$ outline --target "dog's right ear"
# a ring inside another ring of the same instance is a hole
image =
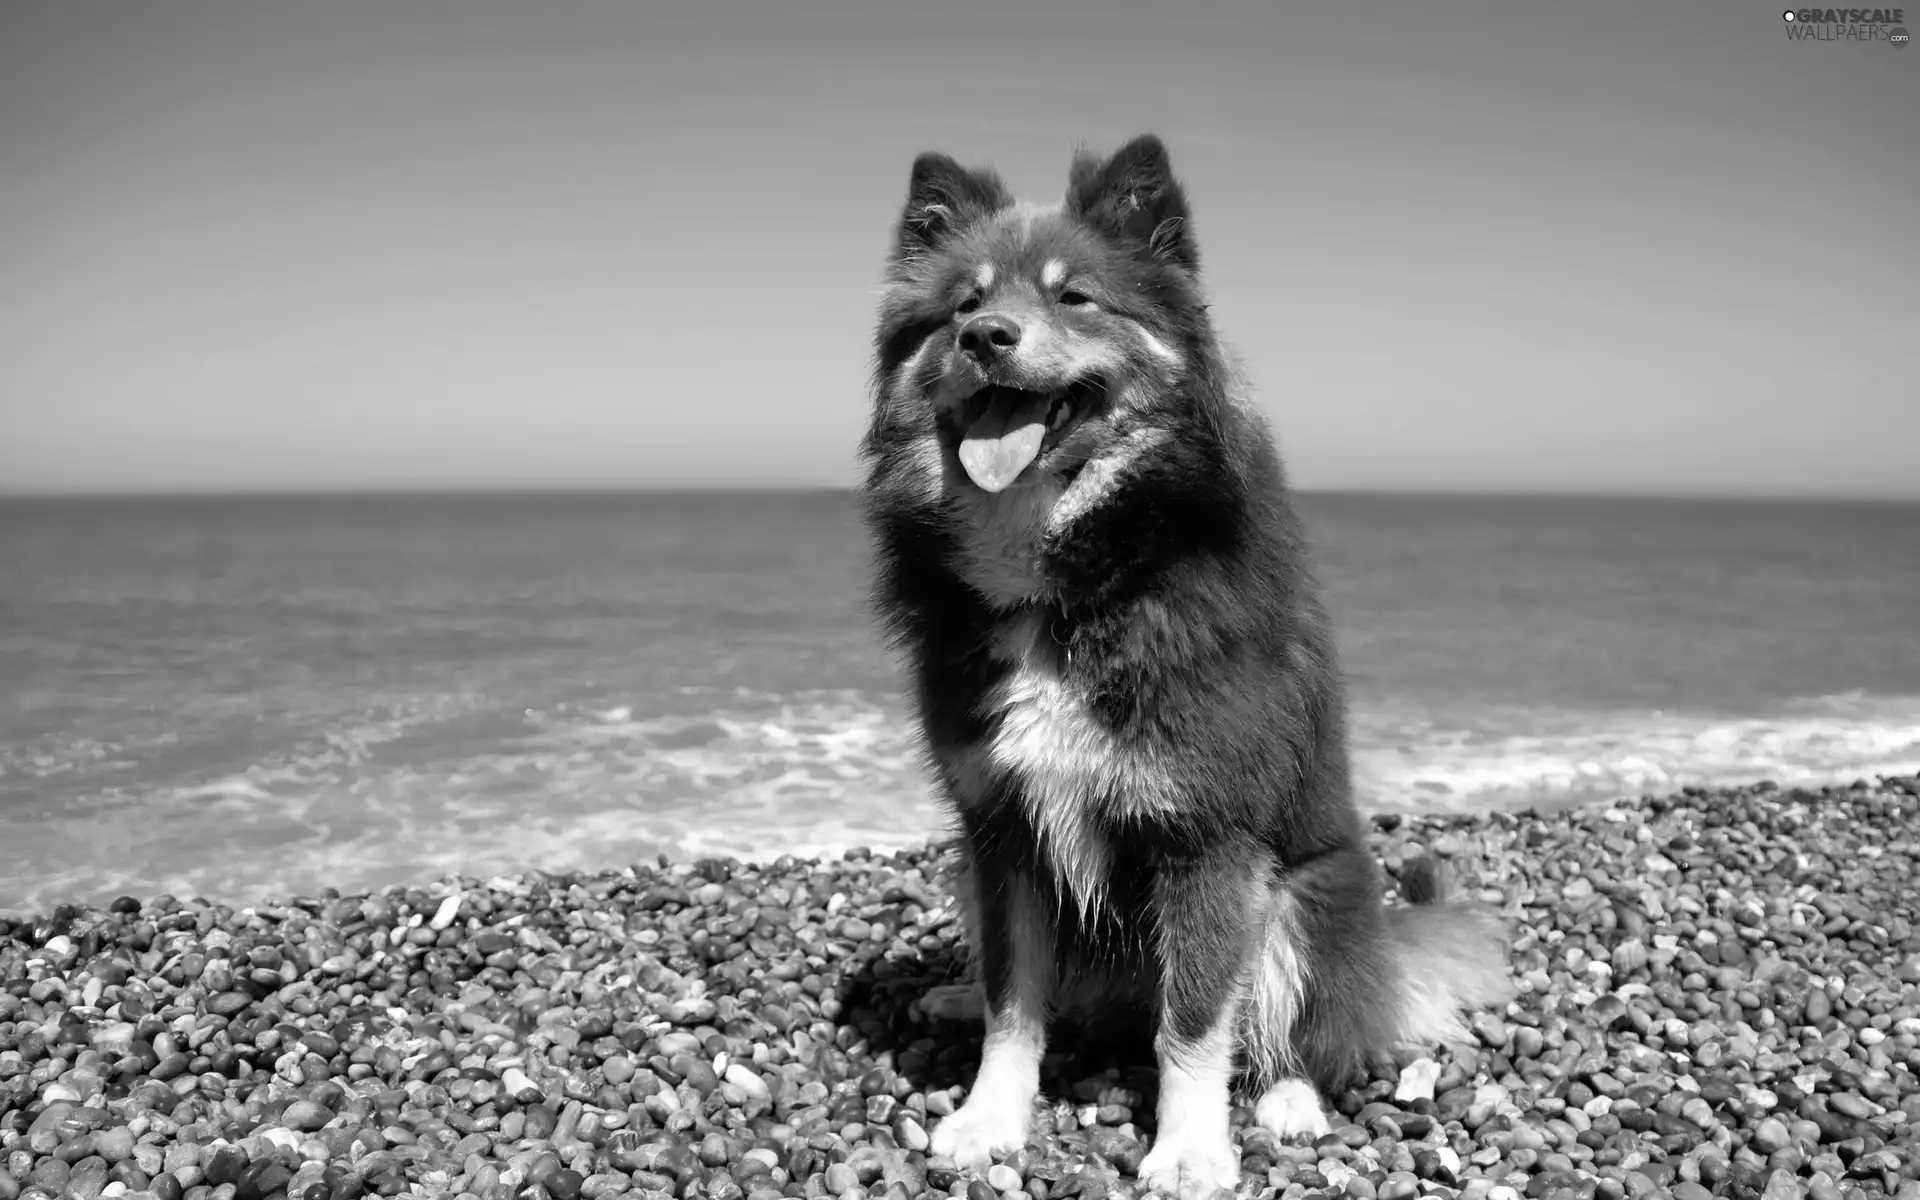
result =
[[[949,156],[935,152],[920,153],[911,167],[907,200],[898,225],[893,257],[895,262],[913,259],[929,252],[965,224],[1009,206],[1013,200],[1001,178],[993,171],[968,169]]]

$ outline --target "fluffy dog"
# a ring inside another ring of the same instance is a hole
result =
[[[1327,1131],[1321,1099],[1383,1048],[1464,1037],[1462,1009],[1502,1002],[1510,989],[1500,929],[1486,916],[1427,895],[1391,908],[1349,791],[1342,687],[1332,638],[1274,442],[1218,340],[1200,289],[1200,263],[1187,201],[1160,140],[1143,135],[1107,158],[1077,157],[1062,205],[1016,204],[997,175],[930,152],[915,159],[887,268],[862,498],[876,550],[877,606],[911,673],[932,772],[959,823],[963,900],[987,1026],[982,1064],[966,1103],[934,1129],[933,1150],[979,1168],[1026,1141],[1050,1014],[1072,1003],[1141,1002],[1154,1014],[1160,1081],[1157,1137],[1140,1173],[1153,1186],[1191,1198],[1240,1182],[1229,1134],[1230,1094],[1237,1078],[1261,1123],[1283,1137]]]

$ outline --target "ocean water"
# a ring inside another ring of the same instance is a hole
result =
[[[0,909],[164,891],[241,903],[283,894],[524,869],[619,866],[658,854],[766,856],[918,842],[944,827],[921,770],[898,675],[865,610],[866,546],[848,496],[827,493],[0,502]],[[1302,499],[1351,681],[1353,747],[1360,799],[1368,807],[1454,809],[1564,802],[1743,780],[1824,781],[1920,769],[1920,506],[1311,495]]]

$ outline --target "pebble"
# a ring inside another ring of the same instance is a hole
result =
[[[913,1001],[962,970],[941,855],[929,850],[822,861],[684,863],[597,875],[536,874],[234,908],[161,896],[0,919],[0,1200],[343,1200],[419,1193],[459,1200],[622,1200],[665,1195],[727,1200],[943,1194],[978,1200],[1104,1200],[1126,1194],[1155,1136],[1151,1051],[1064,1033],[1042,1071],[1048,1107],[1028,1146],[977,1177],[929,1154],[979,1060],[980,1030],[928,1022]],[[1358,1200],[1700,1197],[1920,1195],[1912,1147],[1920,1133],[1920,913],[1910,880],[1920,873],[1920,779],[1892,779],[1860,788],[1696,790],[1544,815],[1417,816],[1375,825],[1371,847],[1391,864],[1433,846],[1460,887],[1504,907],[1520,994],[1512,1007],[1471,1017],[1473,1042],[1381,1064],[1329,1099],[1335,1133],[1308,1147],[1235,1125],[1243,1166],[1266,1173],[1269,1200],[1326,1190]]]
[[[853,1169],[844,1162],[840,1162],[827,1166],[823,1182],[828,1193],[835,1195],[844,1195],[860,1188],[859,1180]]]
[[[1755,1126],[1749,1142],[1754,1150],[1764,1156],[1785,1148],[1790,1144],[1791,1138],[1787,1128],[1778,1118],[1766,1117]]]
[[[332,1115],[325,1107],[310,1100],[298,1100],[287,1106],[282,1118],[289,1129],[305,1132],[312,1132],[321,1129],[332,1119]]]
[[[1003,1163],[991,1166],[986,1173],[986,1181],[988,1185],[1000,1192],[1015,1192],[1023,1188],[1024,1182],[1020,1172]]]
[[[508,1066],[500,1073],[500,1083],[503,1090],[510,1096],[518,1097],[525,1093],[537,1090],[530,1079],[519,1066]]]
[[[1420,1058],[1401,1070],[1393,1098],[1398,1102],[1405,1103],[1421,1100],[1432,1101],[1435,1093],[1435,1084],[1439,1077],[1441,1068],[1438,1063],[1429,1058]]]

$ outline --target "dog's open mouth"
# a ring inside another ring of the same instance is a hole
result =
[[[998,386],[983,387],[963,404],[963,436],[957,453],[963,468],[977,486],[994,494],[1007,488],[1040,456],[1055,446],[1106,394],[1103,380],[1093,376],[1048,393]]]

